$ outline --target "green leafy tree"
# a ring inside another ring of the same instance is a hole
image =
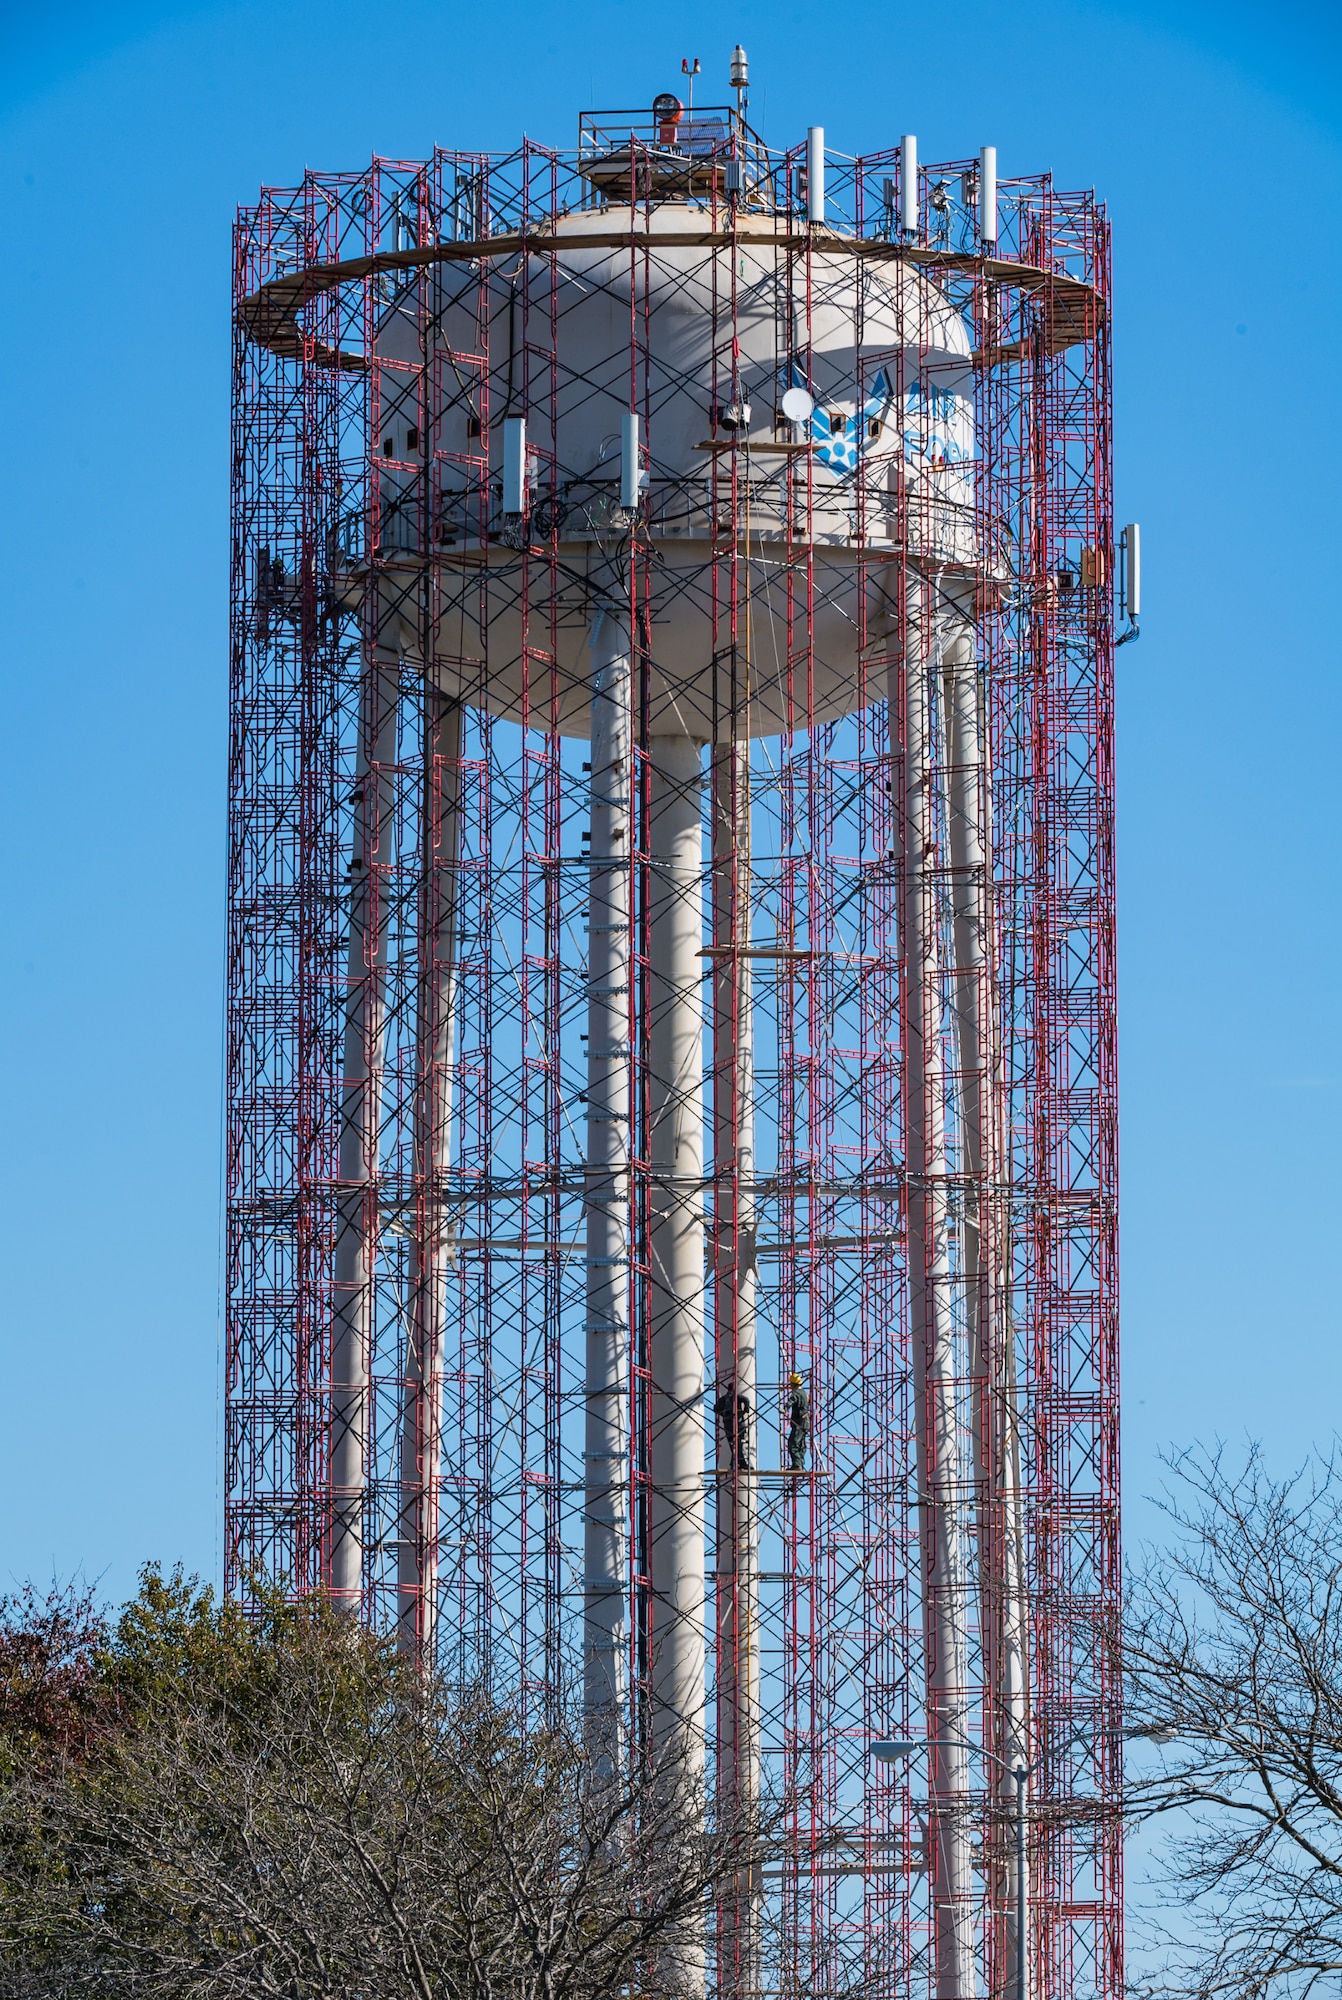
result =
[[[659,1990],[674,1995],[688,1937],[702,1936],[715,1889],[758,1861],[766,1840],[759,1825],[709,1826],[675,1773],[619,1777],[585,1758],[580,1732],[562,1713],[545,1729],[521,1732],[510,1709],[483,1690],[449,1690],[315,1596],[295,1606],[269,1598],[250,1616],[178,1572],[146,1571],[138,1597],[110,1624],[85,1599],[17,1600],[6,1606],[0,1658],[24,1662],[0,1718],[5,1774],[0,1804],[0,1994],[16,2000],[78,1992],[114,2000],[281,2000],[613,2000],[655,1965]]]

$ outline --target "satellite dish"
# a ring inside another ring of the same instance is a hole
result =
[[[793,385],[784,392],[781,402],[782,413],[790,422],[801,423],[807,422],[811,417],[815,407],[813,398],[805,388]]]

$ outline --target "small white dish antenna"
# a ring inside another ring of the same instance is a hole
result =
[[[790,422],[801,423],[809,421],[815,408],[814,399],[804,387],[792,386],[784,392],[781,402],[782,413]]]

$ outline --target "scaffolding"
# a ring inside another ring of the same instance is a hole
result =
[[[735,110],[661,111],[586,115],[575,152],[449,153],[265,190],[236,226],[227,1197],[226,1565],[229,1590],[324,1588],[465,1683],[485,1674],[538,1719],[579,1686],[611,1756],[647,1755],[680,1730],[713,1803],[790,1802],[779,1858],[715,1914],[705,1979],[720,1994],[869,1992],[1114,2000],[1122,1991],[1112,665],[1114,638],[1107,225],[1100,205],[1038,176],[983,185],[987,163],[771,150]],[[1028,1971],[1018,1993],[1012,1816],[1015,1766],[1028,1767]],[[931,1746],[882,1762],[873,1742]]]

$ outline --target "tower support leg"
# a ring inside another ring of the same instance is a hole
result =
[[[975,1988],[969,1811],[968,1686],[968,1600],[962,1512],[966,1495],[961,1470],[953,1315],[942,1017],[943,951],[936,861],[938,838],[933,671],[934,624],[928,583],[910,577],[901,686],[892,691],[903,712],[902,771],[897,791],[903,805],[903,937],[906,1059],[904,1084],[910,1309],[918,1484],[929,1799],[929,1854],[937,2000],[973,2000]]]
[[[380,867],[389,859],[393,818],[399,675],[396,668],[370,648],[361,697],[349,897],[349,926],[332,1328],[330,1457],[331,1531],[328,1582],[335,1602],[357,1615],[362,1606],[369,1365],[375,1268],[380,1229],[378,1170],[379,1166],[388,928],[382,901]]]
[[[613,1774],[622,1764],[626,1687],[628,1565],[630,1269],[631,955],[630,948],[632,813],[631,664],[627,628],[613,613],[597,611],[591,635],[593,681],[591,734],[586,1197],[586,1319],[584,1571],[584,1708],[589,1754]]]
[[[1016,1768],[1029,1768],[1029,1753],[1020,1465],[1013,1329],[996,1311],[995,1258],[1003,1235],[993,1187],[1000,1181],[999,1081],[991,927],[992,833],[990,768],[982,681],[976,662],[973,625],[965,607],[948,606],[941,649],[948,767],[947,814],[951,864],[954,961],[952,992],[958,1051],[961,1170],[966,1191],[961,1228],[962,1264],[972,1397],[980,1607],[993,1748],[1006,1768],[993,1766],[1003,1805],[1017,1811]],[[1012,1968],[1012,2000],[1026,2000],[1015,1992],[1017,1897],[1004,1872],[996,1888],[1003,1934],[1002,1964]]]
[[[649,1258],[650,1262],[649,1537],[652,1744],[664,1785],[683,1801],[685,1837],[695,1839],[702,1798],[705,1748],[705,1531],[704,1476],[705,1303],[703,1007],[701,997],[703,933],[701,763],[698,745],[679,736],[652,738],[650,747],[649,910]],[[695,1925],[668,1947],[665,1984],[682,1996],[702,1991],[705,1973],[702,1927]]]
[[[747,1832],[759,1798],[758,1495],[753,1014],[750,946],[750,755],[748,741],[717,750],[713,762],[713,1078],[715,1410],[717,1421],[716,1482],[717,1714],[719,1798],[723,1819]],[[719,1923],[720,1993],[751,1993],[758,1987],[760,1883],[749,1865],[724,1892]]]
[[[461,705],[430,683],[424,693],[423,893],[420,933],[420,1028],[414,1140],[417,1178],[426,1190],[411,1247],[411,1317],[402,1400],[399,1473],[402,1499],[397,1551],[398,1645],[428,1665],[435,1659],[446,1285],[452,1250],[452,1227],[443,1207],[443,1184],[451,1166],[452,1095],[458,954],[458,891],[463,713]]]

